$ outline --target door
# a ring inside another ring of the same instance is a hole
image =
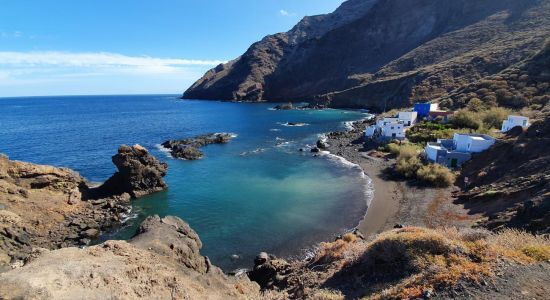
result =
[[[392,133],[392,138],[396,138],[396,133]]]
[[[458,162],[456,158],[452,158],[454,159],[451,159],[451,166],[452,168],[456,168],[458,166]]]

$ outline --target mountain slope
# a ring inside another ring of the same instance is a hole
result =
[[[367,107],[377,109],[410,105],[411,101],[424,98],[438,97],[459,86],[498,72],[524,59],[541,48],[550,30],[550,1],[546,0],[411,0],[379,0],[367,1],[349,0],[332,14],[306,18],[290,31],[269,36],[251,46],[245,54],[235,60],[211,70],[184,93],[184,98],[257,101],[300,100],[316,100],[335,107]]]

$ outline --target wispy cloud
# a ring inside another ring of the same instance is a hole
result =
[[[283,9],[282,8],[279,12],[280,15],[286,17],[291,17],[296,16],[296,14]]]
[[[80,86],[101,93],[103,86],[112,86],[115,79],[121,91],[157,91],[159,87],[171,86],[175,90],[183,89],[185,85],[199,78],[208,69],[225,61],[219,60],[201,60],[177,58],[163,58],[147,56],[130,56],[116,53],[102,52],[66,52],[58,51],[36,52],[16,52],[0,51],[0,96],[26,94],[35,87],[35,94],[42,93],[44,86],[55,86],[57,90],[50,92],[59,94],[70,93],[64,88]],[[146,84],[135,85],[136,80]],[[94,82],[93,88],[89,82]],[[168,90],[172,88],[162,88]],[[25,90],[21,91],[22,86]]]
[[[0,38],[14,38],[16,39],[24,37],[24,36],[23,32],[19,31],[13,31],[9,32],[5,31],[0,31]],[[32,37],[28,37],[30,38],[34,38],[33,35]]]
[[[120,54],[104,52],[73,53],[71,52],[0,52],[0,65],[40,65],[63,66],[89,67],[120,66],[143,67],[170,67],[198,65],[216,65],[224,62],[220,60],[195,60],[167,58],[158,58],[146,56],[128,56]]]

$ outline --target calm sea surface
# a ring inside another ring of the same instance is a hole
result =
[[[314,157],[308,152],[300,153],[298,149],[315,143],[321,133],[345,128],[344,122],[364,118],[365,114],[359,112],[335,110],[311,111],[271,111],[272,104],[245,104],[199,101],[181,101],[174,96],[158,95],[138,96],[95,96],[0,98],[0,151],[14,159],[73,168],[93,182],[103,182],[116,170],[110,159],[120,144],[141,144],[170,166],[167,179],[169,190],[134,201],[133,216],[125,226],[113,232],[105,233],[104,238],[127,239],[135,233],[137,225],[148,215],[176,215],[187,221],[199,234],[204,245],[202,253],[209,256],[213,263],[227,270],[251,266],[253,258],[260,250],[287,257],[302,255],[318,242],[332,239],[335,235],[355,226],[364,214],[369,195],[368,181],[357,168],[334,157]],[[165,140],[186,138],[210,132],[230,132],[238,136],[227,145],[212,145],[204,148],[205,158],[198,161],[184,161],[171,159],[157,146]],[[288,122],[304,122],[307,126],[297,127],[284,126]]]

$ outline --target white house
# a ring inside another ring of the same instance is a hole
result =
[[[405,124],[401,121],[397,121],[399,122],[389,122],[385,124],[382,128],[382,133],[384,137],[395,139],[402,139],[406,137],[405,132]]]
[[[367,127],[365,131],[365,136],[367,137],[371,137],[375,135],[377,128],[380,128],[376,125],[371,125]]]
[[[529,119],[528,117],[519,116],[509,115],[507,120],[504,120],[503,123],[501,131],[503,132],[507,132],[513,128],[520,126],[524,129],[528,128],[530,126]]]
[[[479,134],[465,134],[455,133],[453,140],[454,146],[454,150],[462,152],[475,153],[482,152],[486,150],[495,144],[495,139],[487,135]]]
[[[416,111],[403,111],[398,113],[398,117],[399,121],[401,121],[407,126],[411,126],[415,124],[417,122],[418,114]]]
[[[405,133],[409,126],[411,126],[415,124],[418,118],[417,112],[411,111],[402,111],[404,112],[399,112],[397,116],[393,117],[387,117],[380,119],[378,119],[375,125],[368,126],[365,131],[365,136],[369,138],[376,138],[380,137],[392,139],[403,139],[407,136]]]
[[[495,143],[495,139],[487,135],[475,134],[458,134],[457,132],[452,140],[438,140],[437,143],[428,143],[425,148],[425,152],[426,158],[430,161],[451,167],[459,167],[465,162],[471,159],[471,154],[485,151]]]

